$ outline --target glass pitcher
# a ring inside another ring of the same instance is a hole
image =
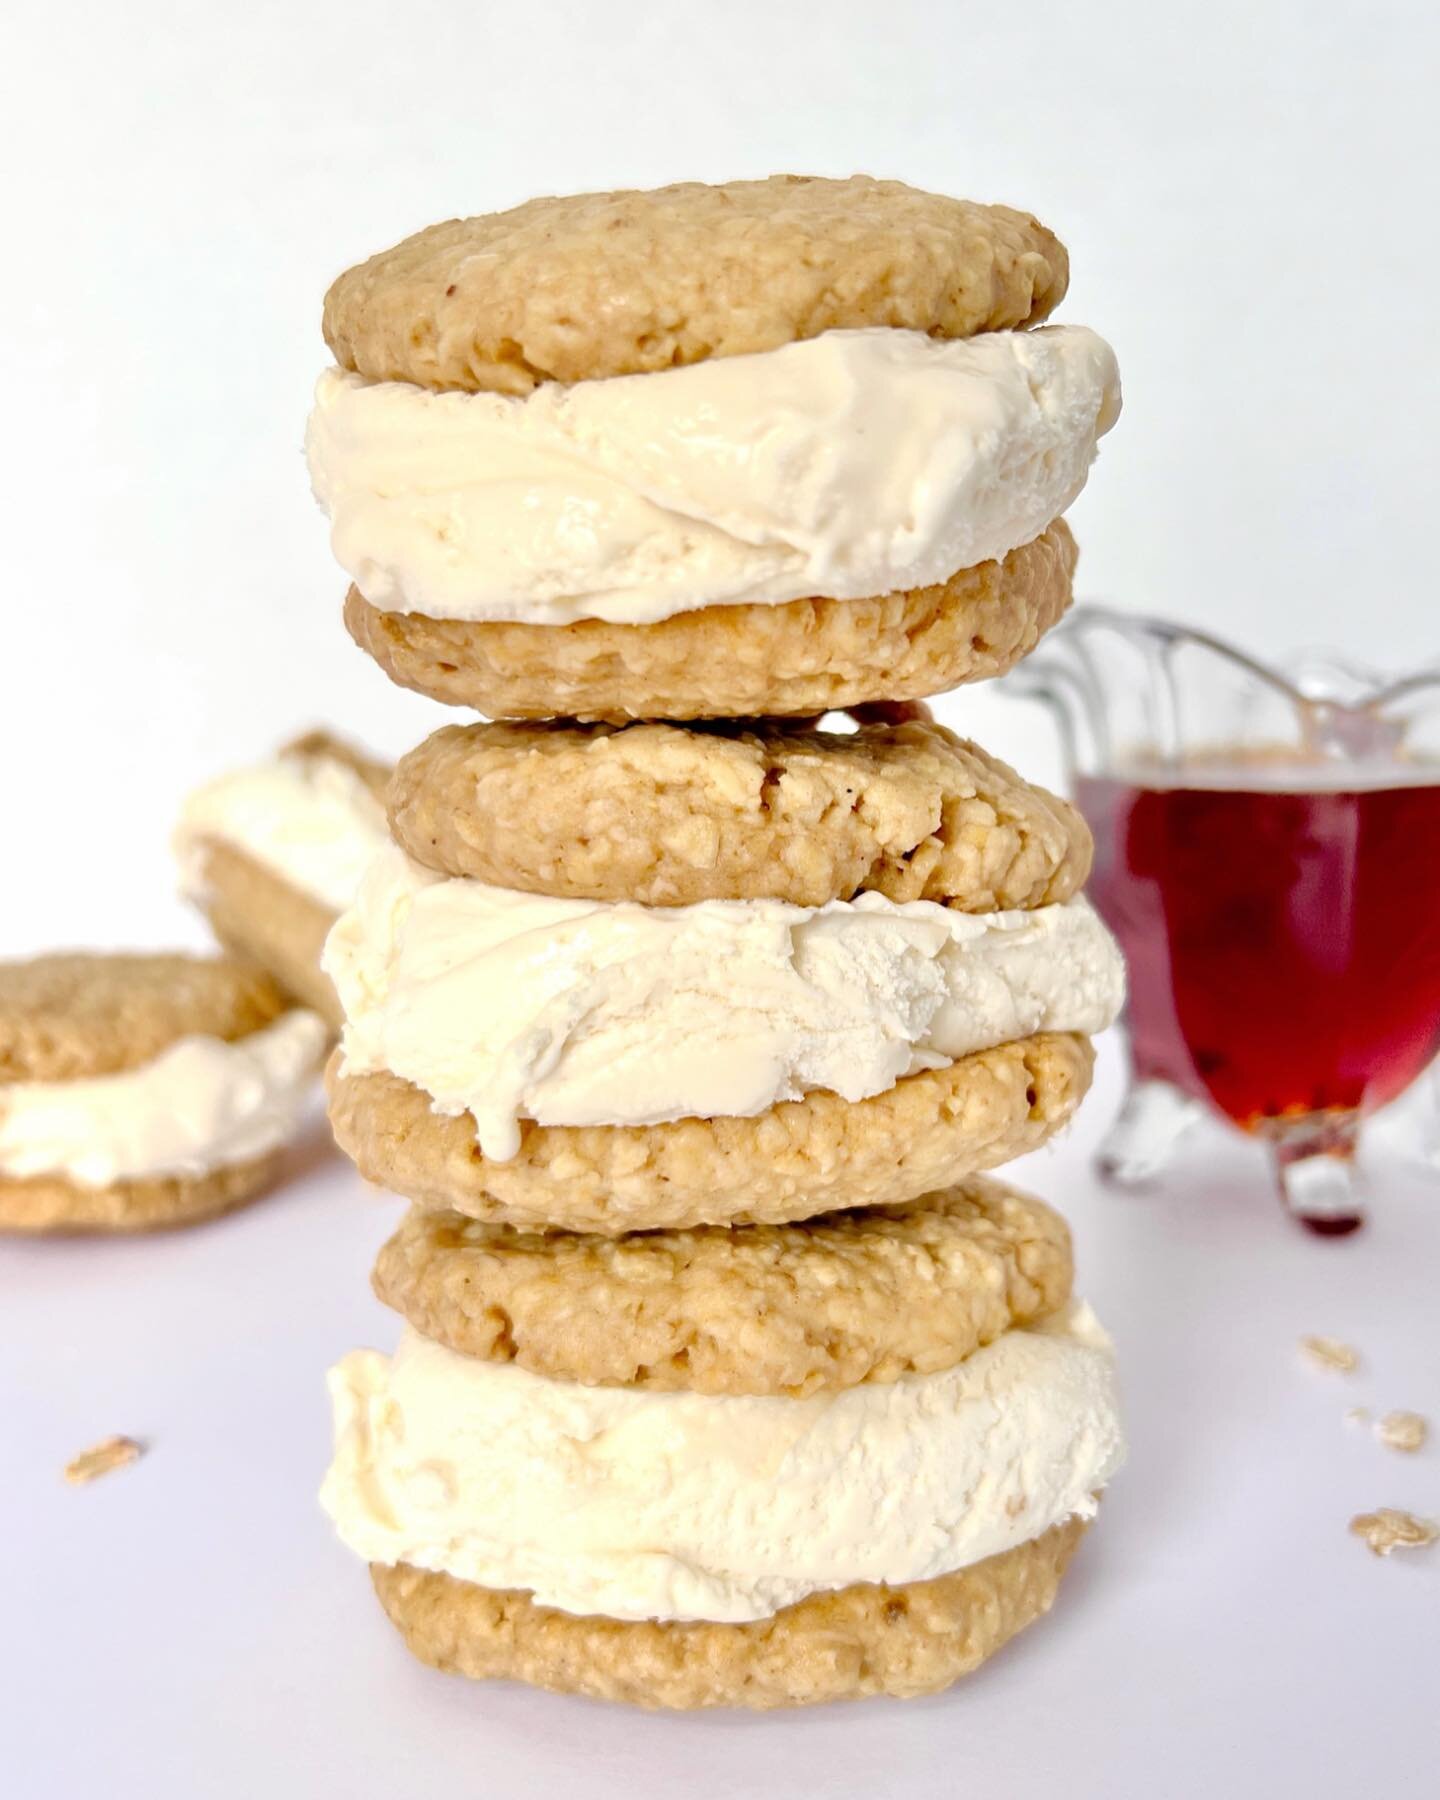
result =
[[[1092,827],[1097,851],[1089,894],[1122,945],[1129,965],[1130,1092],[1099,1157],[1101,1173],[1123,1184],[1152,1178],[1194,1120],[1212,1110],[1269,1145],[1281,1195],[1295,1217],[1319,1232],[1345,1233],[1363,1221],[1352,1165],[1362,1120],[1416,1082],[1440,1048],[1440,665],[1393,681],[1314,654],[1297,657],[1285,675],[1205,634],[1158,620],[1088,605],[1075,610],[1005,682],[1006,690],[1046,701],[1058,720],[1073,794]]]

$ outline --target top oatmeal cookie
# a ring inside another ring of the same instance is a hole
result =
[[[269,975],[242,961],[174,953],[106,953],[72,952],[0,964],[0,1081],[65,1081],[119,1073],[151,1061],[182,1036],[205,1035],[231,1042],[265,1028],[290,1006]]]
[[[376,1292],[417,1330],[463,1355],[520,1366],[550,1379],[666,1391],[803,1396],[947,1369],[1012,1328],[1025,1328],[1058,1309],[1072,1293],[1073,1265],[1069,1228],[1049,1206],[993,1179],[975,1178],[903,1204],[837,1212],[797,1224],[693,1227],[608,1237],[564,1232],[540,1235],[443,1211],[414,1209],[381,1251],[372,1277]]]
[[[863,723],[849,734],[767,719],[699,728],[647,722],[628,726],[488,723],[442,728],[399,761],[388,793],[392,833],[413,859],[439,872],[533,893],[671,907],[709,900],[775,899],[813,907],[871,890],[899,903],[930,899],[972,912],[1054,905],[1078,893],[1090,869],[1091,836],[1076,809],[935,722]]]
[[[508,211],[433,225],[339,276],[326,295],[322,330],[337,363],[372,379],[408,381],[428,388],[526,394],[544,381],[565,382],[650,371],[773,348],[836,328],[892,327],[953,339],[1039,323],[1063,298],[1069,274],[1066,250],[1049,230],[1025,212],[925,193],[898,181],[777,175],[763,180],[535,199]]]

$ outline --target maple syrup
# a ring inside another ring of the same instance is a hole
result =
[[[1096,838],[1096,863],[1088,892],[1125,951],[1131,979],[1128,1018],[1136,1077],[1162,1079],[1211,1102],[1247,1131],[1298,1115],[1368,1112],[1394,1098],[1419,1075],[1440,1048],[1440,784],[1303,791],[1264,786],[1142,786],[1120,778],[1078,777],[1076,795]]]

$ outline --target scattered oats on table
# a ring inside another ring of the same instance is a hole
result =
[[[1312,1361],[1319,1366],[1339,1372],[1351,1373],[1359,1366],[1359,1354],[1351,1345],[1335,1337],[1311,1335],[1302,1337],[1299,1341],[1300,1350]]]
[[[1428,1435],[1428,1422],[1422,1414],[1405,1410],[1392,1410],[1375,1423],[1375,1433],[1380,1442],[1392,1450],[1409,1453],[1419,1451],[1425,1443]]]
[[[144,1453],[142,1444],[128,1436],[114,1435],[79,1453],[63,1468],[64,1480],[75,1485],[86,1484],[136,1461]]]
[[[1440,1538],[1440,1524],[1432,1520],[1423,1519],[1402,1509],[1383,1507],[1372,1513],[1360,1514],[1351,1519],[1349,1529],[1351,1533],[1364,1539],[1372,1553],[1378,1556],[1387,1556],[1396,1548],[1424,1548]]]

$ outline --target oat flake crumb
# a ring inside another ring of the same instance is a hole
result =
[[[1351,1519],[1349,1529],[1351,1533],[1364,1539],[1373,1554],[1385,1557],[1396,1548],[1424,1548],[1440,1538],[1440,1523],[1425,1519],[1400,1509],[1384,1507],[1372,1513],[1360,1514]]]
[[[1428,1424],[1424,1416],[1412,1411],[1396,1410],[1385,1414],[1375,1425],[1376,1436],[1387,1448],[1406,1453],[1419,1451],[1427,1440]]]
[[[1351,1373],[1358,1367],[1359,1359],[1358,1353],[1351,1345],[1335,1337],[1311,1335],[1300,1338],[1300,1348],[1305,1355],[1319,1366],[1344,1373]]]
[[[75,1456],[63,1470],[65,1481],[77,1485],[86,1484],[136,1461],[143,1454],[143,1446],[137,1441],[124,1435],[115,1435],[105,1439]]]

